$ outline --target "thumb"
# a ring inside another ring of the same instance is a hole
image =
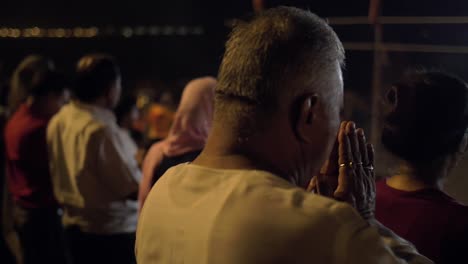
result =
[[[317,190],[318,183],[317,176],[314,176],[310,181],[308,186],[307,189],[308,192],[312,192]]]
[[[350,190],[349,189],[349,184],[350,180],[348,174],[347,172],[346,174],[346,167],[340,167],[339,172],[338,179],[338,183],[337,187],[334,192],[334,198],[340,200],[346,200],[348,194]]]

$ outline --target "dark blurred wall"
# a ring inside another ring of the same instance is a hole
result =
[[[157,1],[91,1],[87,0],[75,1],[41,0],[43,1],[4,0],[0,8],[0,26],[13,27],[69,27],[84,26],[113,27],[158,25],[189,26],[201,26],[205,29],[203,35],[142,37],[101,37],[90,39],[0,39],[0,82],[5,82],[12,70],[23,57],[31,53],[39,53],[48,55],[57,61],[58,66],[71,73],[76,60],[86,52],[107,52],[116,56],[122,65],[125,83],[132,88],[140,80],[154,80],[165,83],[180,79],[187,79],[208,74],[215,75],[223,52],[223,45],[230,28],[225,24],[232,19],[245,17],[252,12],[252,1],[219,1],[211,0],[191,1],[185,0]],[[451,25],[447,26],[426,25],[418,26],[399,25],[384,27],[384,40],[390,42],[443,44],[448,45],[466,45],[468,41],[468,27]],[[393,16],[460,16],[468,14],[468,1],[462,0],[441,1],[437,0],[384,0],[382,15]],[[307,8],[323,17],[348,16],[367,16],[369,0],[293,0],[289,1],[273,0],[263,0],[269,5],[296,5]],[[345,73],[346,85],[364,96],[369,95],[372,61],[372,51],[347,51],[347,69]],[[404,52],[391,55],[394,60],[388,64],[390,68],[396,65],[401,69],[406,65],[420,64],[445,66],[447,58],[452,62],[452,56],[441,54],[417,54],[410,56]],[[344,42],[373,42],[373,31],[370,25],[358,25],[354,26],[335,26],[336,31]],[[459,73],[464,60],[454,59],[451,67]]]

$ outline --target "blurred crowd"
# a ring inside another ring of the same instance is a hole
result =
[[[216,80],[210,77],[199,78],[189,83],[178,111],[170,93],[163,93],[157,102],[136,96],[122,88],[120,68],[114,58],[105,54],[92,54],[84,56],[77,64],[75,76],[68,78],[56,68],[52,59],[39,55],[30,55],[21,61],[12,75],[9,89],[5,95],[6,100],[2,106],[2,161],[3,202],[2,225],[5,243],[2,249],[10,248],[1,257],[9,255],[20,263],[66,263],[72,261],[79,263],[101,263],[110,260],[97,258],[116,251],[114,263],[132,263],[134,258],[133,248],[138,208],[137,203],[139,184],[142,180],[141,169],[144,157],[149,160],[145,167],[152,171],[163,155],[176,156],[192,150],[200,150],[203,146],[211,123],[213,90]],[[156,179],[149,175],[145,179],[144,192],[140,192],[141,197],[145,196]],[[152,144],[151,155],[145,155]],[[203,127],[202,133],[197,129]],[[88,189],[84,194],[82,188]]]

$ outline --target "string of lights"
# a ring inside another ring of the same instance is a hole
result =
[[[174,36],[204,35],[204,28],[201,26],[158,26],[138,26],[134,27],[128,26],[119,28],[115,27],[107,27],[103,28],[95,27],[54,28],[42,28],[38,27],[24,28],[0,27],[0,38],[86,38],[109,37],[121,37],[125,38],[140,37]]]

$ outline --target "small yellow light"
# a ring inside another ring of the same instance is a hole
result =
[[[74,28],[73,33],[74,37],[75,37],[79,38],[84,36],[84,29],[80,27],[76,27],[78,28]]]
[[[0,28],[0,37],[8,37],[8,29],[4,28]]]
[[[31,37],[31,29],[29,28],[22,30],[22,37],[27,37],[25,38]]]
[[[35,27],[31,29],[31,36],[36,37],[40,36],[41,32],[41,30],[37,27]]]
[[[50,37],[51,38],[55,37],[55,29],[46,29],[46,37]]]
[[[99,31],[100,30],[96,27],[92,27],[86,30],[86,36],[89,37],[96,37],[98,35]]]
[[[61,28],[59,28],[55,30],[55,32],[54,36],[58,38],[62,38],[65,37],[66,31],[65,33],[65,29]]]
[[[150,101],[149,97],[144,95],[140,95],[139,97],[138,95],[137,102],[137,108],[141,109],[145,107],[149,102]]]

